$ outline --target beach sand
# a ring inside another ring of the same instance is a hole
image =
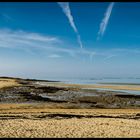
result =
[[[28,108],[29,105],[16,105],[7,105],[7,109],[4,104],[0,109],[1,110],[0,117],[0,137],[5,138],[3,137],[13,138],[11,137],[24,138],[28,137],[33,138],[50,138],[48,137],[57,138],[55,137],[62,138],[72,138],[105,137],[111,138],[120,137],[140,137],[140,109],[48,109],[44,107],[37,109],[33,107]]]
[[[92,138],[97,137],[102,137],[113,138],[117,137],[128,138],[130,137],[133,138],[137,137],[140,138],[140,109],[100,109],[99,108],[95,109],[60,109],[64,108],[65,104],[59,103],[43,102],[13,103],[8,103],[0,102],[0,137],[3,138],[50,138],[48,137],[55,138],[86,138],[90,137]],[[10,79],[0,79],[0,87],[5,88],[13,86],[17,86],[21,85],[16,80]],[[53,83],[55,87],[59,85]],[[55,105],[60,104],[57,106]],[[73,87],[75,86],[70,86]]]
[[[9,87],[17,86],[21,84],[17,84],[19,83],[15,81],[17,80],[13,79],[8,78],[10,79],[6,78],[8,79],[2,78],[0,78],[0,88]]]
[[[93,88],[102,88],[100,89],[105,88],[106,89],[121,90],[131,90],[140,91],[140,85],[139,85],[135,84],[137,85],[131,84],[133,85],[127,84],[129,85],[111,85],[111,83],[106,85],[98,84],[99,85],[93,84],[87,84],[89,85],[83,84],[72,84],[58,83],[52,83],[50,82],[49,81],[48,86],[62,87],[66,87],[79,88],[88,88],[86,89],[90,88],[88,89]]]

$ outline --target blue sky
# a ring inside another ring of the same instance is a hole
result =
[[[110,2],[64,2],[66,3],[48,2],[32,3],[26,2],[0,2],[0,76],[12,76],[30,78],[40,78],[44,79],[48,77],[83,77],[106,76],[140,76],[140,26],[140,3],[133,2],[129,3],[117,2],[114,3]]]

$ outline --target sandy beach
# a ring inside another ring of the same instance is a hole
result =
[[[17,79],[2,79],[1,77],[0,82],[1,86],[0,93],[1,98],[0,107],[0,137],[3,138],[43,138],[86,138],[105,137],[109,138],[122,137],[124,138],[131,137],[131,138],[140,137],[140,108],[139,104],[140,98],[139,96],[128,96],[121,94],[120,96],[113,92],[101,92],[94,90],[83,90],[79,87],[64,85],[58,86],[59,83],[50,83],[54,85],[52,85],[48,82],[47,86],[41,86],[36,84],[36,81],[31,80]],[[116,106],[118,102],[120,105]],[[137,101],[135,103],[132,101]],[[83,95],[88,94],[85,96]]]
[[[57,83],[54,84],[54,83],[49,82],[48,85],[53,86],[61,87],[65,87],[80,88],[103,88],[107,89],[122,90],[133,90],[140,91],[140,85],[135,84],[137,85],[132,84],[131,86],[131,84],[125,85],[120,85],[122,84],[118,85],[120,84],[116,85],[111,85],[111,83],[106,85],[101,84],[95,85],[97,84],[92,85],[94,84],[87,84],[89,85],[81,84],[83,85],[79,84],[71,84]]]
[[[0,137],[6,137],[13,138],[11,137],[24,138],[30,137],[31,138],[39,137],[38,138],[44,137],[44,138],[48,137],[59,138],[59,137],[64,138],[70,138],[93,137],[91,138],[98,137],[140,137],[140,109],[118,109],[114,110],[110,109],[48,109],[44,106],[38,104],[38,106],[34,106],[27,104],[18,105],[13,104],[9,105],[3,104],[0,108],[1,111],[0,116]]]
[[[0,124],[0,137],[6,137],[13,138],[11,137],[24,138],[28,138],[26,137],[34,138],[38,137],[39,138],[53,137],[54,138],[84,138],[93,137],[91,138],[98,137],[140,137],[140,123],[139,119],[134,119],[133,117],[139,116],[138,115],[139,110],[118,110],[118,112],[111,110],[86,110],[81,111],[77,110],[60,110],[62,109],[54,110],[49,110],[45,109],[46,111],[40,113],[37,110],[29,113],[28,111],[21,114],[17,112],[16,113],[16,114],[11,113],[5,114],[1,115]],[[120,117],[122,113],[124,118],[118,118]],[[130,118],[130,120],[128,116],[132,116]],[[89,113],[90,117],[88,118]],[[125,119],[125,115],[127,116]],[[110,117],[108,116],[112,116],[112,118]],[[80,117],[77,116],[82,116]]]

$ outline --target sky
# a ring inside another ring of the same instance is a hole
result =
[[[45,79],[53,77],[87,77],[110,76],[117,76],[122,77],[127,76],[140,77],[140,7],[140,3],[136,2],[70,2],[0,2],[0,76],[8,76],[28,78],[34,78]]]

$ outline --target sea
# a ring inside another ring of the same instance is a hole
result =
[[[95,78],[97,77],[89,78],[72,78],[64,77],[66,78],[52,77],[47,77],[46,80],[60,81],[60,82],[68,84],[85,84],[89,85],[94,84],[98,85],[99,84],[103,84],[101,85],[107,84],[120,85],[118,84],[123,85],[123,84],[130,85],[128,84],[133,85],[140,86],[140,77],[123,77],[125,78],[119,77],[101,77]],[[96,88],[94,89],[101,90],[105,90],[112,91],[123,92],[127,94],[127,93],[130,94],[140,95],[140,91],[134,90],[118,90],[103,88]]]
[[[125,78],[117,77],[109,77],[93,78],[72,78],[64,77],[66,78],[54,77],[47,77],[46,80],[50,80],[59,81],[64,83],[83,84],[95,84],[108,83],[112,83],[116,84],[114,83],[129,84],[139,84],[140,86],[140,76],[139,78],[129,77]]]

